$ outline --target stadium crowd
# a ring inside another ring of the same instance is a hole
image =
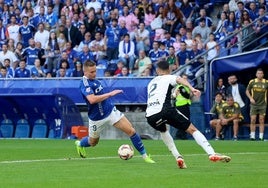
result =
[[[20,1],[12,0],[0,0],[0,63],[1,71],[0,78],[43,77],[79,77],[83,76],[82,65],[87,59],[94,60],[99,67],[106,67],[105,76],[155,76],[155,66],[159,59],[164,58],[169,62],[171,71],[177,70],[180,66],[185,64],[205,50],[211,49],[206,57],[209,61],[219,54],[221,49],[229,46],[238,38],[235,37],[222,46],[217,45],[219,41],[265,14],[267,10],[267,2],[263,0],[256,1],[252,0],[237,1],[233,4],[228,1],[219,1],[223,4],[216,18],[211,16],[216,1],[208,0],[198,0],[194,1],[182,0],[177,1],[173,0],[71,0],[24,0]],[[248,36],[248,32],[254,32],[258,35],[268,32],[268,17],[266,16],[254,25],[251,30],[247,30],[242,34],[242,38]],[[190,76],[197,76],[203,71],[196,68],[205,61],[201,58],[188,67],[185,73]],[[263,40],[268,40],[266,35]],[[265,24],[265,28],[259,29]]]

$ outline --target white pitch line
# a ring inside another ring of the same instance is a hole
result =
[[[98,157],[80,158],[71,158],[71,157],[56,159],[42,159],[24,160],[18,160],[4,161],[0,161],[0,164],[6,164],[23,163],[27,163],[44,162],[53,162],[60,161],[77,160],[96,160],[107,159],[111,159],[118,158],[118,156],[108,156],[104,157]],[[268,153],[268,152],[243,152],[239,153],[229,153],[227,154],[236,155],[257,155],[255,154],[263,155],[267,155]],[[183,156],[187,156],[189,157],[193,156],[198,156],[207,155],[205,154],[187,154]],[[155,157],[163,157],[170,156],[172,155],[152,155]],[[142,157],[140,156],[134,156],[137,157]]]

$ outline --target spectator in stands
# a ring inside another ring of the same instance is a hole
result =
[[[244,11],[247,11],[248,13],[248,9],[245,8],[245,6],[244,2],[240,1],[238,2],[237,3],[238,9],[235,13],[235,17],[236,19],[240,19],[242,16]]]
[[[181,36],[180,32],[179,34],[178,32],[175,37],[175,43],[174,41],[173,46],[174,48],[176,53],[180,50]]]
[[[47,12],[45,7],[40,7],[39,9],[39,13],[34,16],[33,21],[33,25],[37,28],[40,23],[43,23],[43,26],[46,22],[46,16]]]
[[[189,62],[185,62],[188,63],[192,60],[194,60],[190,66],[189,66],[190,71],[189,71],[186,73],[190,76],[194,75],[194,78],[195,76],[197,82],[197,86],[196,87],[200,89],[203,89],[203,84],[202,79],[203,79],[202,77],[204,73],[204,69],[201,65],[205,62],[203,56],[199,56],[202,54],[202,51],[198,49],[198,44],[194,42],[192,46],[192,50],[190,51],[189,52]]]
[[[81,60],[82,64],[87,60],[90,60],[95,61],[96,56],[94,55],[92,51],[90,51],[90,49],[88,45],[84,45],[82,51],[83,52],[78,53],[77,56],[80,62]]]
[[[129,72],[127,67],[125,66],[123,67],[122,68],[121,73],[120,73],[115,76],[120,77],[132,77],[134,76],[130,73]]]
[[[33,38],[34,37],[35,29],[33,25],[29,24],[29,18],[26,16],[25,15],[22,19],[23,24],[20,26],[19,31],[19,38],[22,43],[24,48],[28,47],[29,45],[29,39]]]
[[[175,48],[172,46],[170,46],[169,49],[169,55],[167,57],[167,62],[169,63],[170,71],[172,72],[176,70],[178,70],[176,69],[180,66],[179,65],[178,59],[175,53]]]
[[[119,53],[118,58],[125,63],[123,64],[129,68],[129,71],[131,74],[134,68],[135,58],[135,45],[133,41],[131,39],[130,41],[130,36],[129,34],[125,34],[124,38],[119,44]]]
[[[78,40],[78,32],[79,30],[74,26],[72,24],[70,19],[67,19],[66,22],[66,26],[64,30],[64,34],[67,41],[67,42],[71,42],[72,48],[73,48],[79,45]]]
[[[216,39],[220,40],[218,39],[220,39],[220,36],[222,32],[222,30],[224,26],[224,24],[227,19],[227,13],[225,12],[221,12],[220,17],[217,21],[218,21],[218,23],[213,33],[215,34]]]
[[[75,64],[75,70],[73,72],[72,76],[75,77],[82,77],[84,75],[82,67],[82,63],[79,61],[78,60]]]
[[[192,48],[192,46],[194,41],[192,36],[192,32],[190,30],[186,32],[186,39],[183,41],[186,43],[186,47],[189,52]]]
[[[31,77],[35,78],[46,77],[46,74],[44,69],[41,65],[41,63],[39,59],[37,57],[34,62],[34,67],[31,68]]]
[[[21,60],[19,63],[19,67],[15,70],[15,78],[30,78],[31,76],[30,70],[26,68],[27,65],[25,60]]]
[[[33,7],[35,15],[40,15],[41,11],[42,8],[43,10],[44,11],[42,12],[47,13],[47,6],[44,0],[38,0],[36,5]],[[43,22],[45,21],[40,21]]]
[[[181,75],[182,73],[186,73],[184,74],[188,75],[190,74],[190,70],[191,66],[190,65],[186,66],[182,66],[185,65],[189,60],[189,52],[190,51],[186,50],[186,44],[183,40],[180,45],[180,50],[177,54],[177,56],[179,64],[180,71],[176,74]]]
[[[161,43],[167,48],[165,49],[169,49],[170,46],[173,46],[173,43],[177,40],[173,37],[172,37],[170,32],[166,31],[165,32],[164,38]]]
[[[34,12],[31,1],[27,1],[26,0],[25,5],[22,10],[21,14],[21,18],[26,17],[24,16],[29,17],[29,14],[32,10]]]
[[[211,29],[207,26],[206,27],[205,20],[204,18],[200,18],[199,21],[199,25],[195,27],[194,28],[192,32],[193,37],[197,36],[196,35],[196,34],[200,34],[201,36],[201,40],[203,43],[207,43],[209,39],[209,34],[211,33]]]
[[[15,52],[15,41],[12,39],[10,37],[7,41],[7,47],[9,51],[14,52]]]
[[[260,123],[259,130],[259,139],[263,141],[264,139],[264,128],[265,130],[264,124],[267,106],[267,100],[268,84],[268,80],[264,79],[264,71],[261,69],[257,69],[256,74],[256,78],[251,80],[250,81],[247,87],[246,94],[250,101],[250,138],[251,140],[255,140],[256,122],[257,115],[259,115],[259,125]]]
[[[197,48],[200,50],[204,50],[205,49],[205,45],[202,41],[202,37],[201,34],[197,33],[194,38],[195,39],[193,39],[196,44],[197,42]]]
[[[223,78],[218,78],[216,83],[215,92],[215,93],[219,93],[223,96],[222,97],[224,101],[226,97],[226,89],[227,89],[224,83]]]
[[[145,23],[141,22],[140,24],[139,22],[139,29],[138,29],[133,32],[134,36],[134,40],[136,41],[136,51],[139,52],[141,50],[149,51],[150,47],[150,34],[148,30],[146,29],[145,28]]]
[[[217,121],[216,130],[216,139],[220,137],[220,133],[222,129],[224,126],[233,125],[233,140],[236,141],[238,140],[238,135],[239,125],[243,120],[244,119],[242,113],[241,115],[241,110],[239,105],[236,101],[235,103],[233,96],[229,95],[228,95],[226,99],[226,104],[225,102],[222,106],[222,109],[219,116],[220,121]]]
[[[207,60],[210,61],[214,59],[214,58],[218,56],[219,52],[219,48],[218,44],[215,40],[215,37],[213,33],[210,33],[209,36],[209,40],[206,44],[206,50],[208,51],[207,56]]]
[[[71,47],[71,43],[69,42],[67,42],[66,45],[66,49],[62,52],[61,53],[61,59],[65,59],[68,60],[70,68],[74,69],[75,68],[74,63],[78,58],[79,53],[76,51]]]
[[[248,11],[250,19],[253,21],[259,17],[259,9],[257,7],[256,2],[250,2],[249,5],[249,10]]]
[[[51,4],[49,4],[47,8],[46,20],[46,24],[47,24],[53,29],[55,29],[57,25],[58,17],[60,14],[57,15],[54,11],[53,13],[53,5]]]
[[[200,15],[195,21],[194,25],[195,27],[201,25],[198,23],[202,20],[205,20],[205,25],[210,28],[212,27],[213,23],[212,19],[206,15],[206,10],[202,8],[203,9],[200,9],[199,15]]]
[[[36,33],[35,31],[34,37],[34,41],[37,42],[41,42],[42,49],[43,48],[45,48],[47,43],[49,39],[49,33],[48,31],[44,29],[44,25],[43,23],[39,23],[38,25],[38,29]]]
[[[7,39],[12,39],[16,42],[15,43],[16,46],[19,41],[19,28],[20,28],[19,24],[17,24],[15,15],[11,15],[10,18],[10,25],[9,23],[6,29],[6,33]]]
[[[92,40],[89,44],[90,51],[94,53],[92,54],[95,56],[97,63],[100,59],[101,60],[106,58],[106,54],[105,45],[102,33],[98,31],[96,31],[95,34],[95,40]]]
[[[258,37],[261,36],[261,40],[257,41],[260,43],[258,44],[263,44],[263,43],[267,42],[268,38],[268,18],[267,14],[265,17],[265,13],[266,13],[268,9],[267,10],[263,7],[260,7],[259,10],[259,15],[258,19],[259,19],[256,24],[255,27],[256,32]]]
[[[96,0],[92,0],[86,4],[85,10],[87,11],[91,9],[92,8],[93,8],[96,14],[97,15],[101,14],[101,9],[102,7],[100,2]]]
[[[148,4],[146,8],[146,6],[144,6],[144,19],[145,29],[148,29],[146,30],[151,31],[151,27],[150,25],[152,21],[156,18],[156,14],[153,8],[152,4]]]
[[[238,31],[239,27],[239,23],[236,18],[235,15],[235,14],[232,10],[229,15],[229,16],[225,22],[223,27],[225,32],[226,32],[226,36],[231,35],[235,32]],[[236,43],[237,39],[237,37],[235,34],[229,41],[228,39],[227,47],[231,47],[232,46]]]
[[[57,73],[56,77],[59,78],[63,78],[67,77],[66,74],[66,69],[62,68],[60,68],[57,72]]]
[[[7,38],[6,35],[6,28],[3,24],[3,21],[0,17],[0,49],[1,47],[4,43],[6,43]]]
[[[9,73],[8,75],[7,68],[3,66],[2,68],[0,65],[0,78],[13,78]]]
[[[90,32],[86,32],[84,36],[84,38],[79,44],[77,48],[74,49],[78,52],[81,52],[84,46],[87,45],[90,47],[90,43],[92,42],[91,37],[91,36]]]
[[[78,29],[79,29],[82,24],[85,24],[82,22],[84,21],[80,19],[79,14],[78,12],[74,12],[73,15],[72,21],[72,25]]]
[[[217,15],[217,18],[220,19],[221,19],[221,18],[223,11],[226,15],[226,19],[227,18],[230,12],[229,4],[227,3],[225,3],[222,7],[222,9],[220,9]]]
[[[61,72],[63,73],[62,68],[63,69],[65,70],[64,73],[65,71],[64,77],[72,77],[73,75],[73,69],[70,68],[69,63],[67,60],[63,59],[62,61],[61,59],[59,66],[59,71],[58,69],[56,77],[63,77],[63,74],[61,74]]]
[[[151,68],[152,74],[153,75],[154,75],[156,70],[156,65],[157,61],[161,58],[160,53],[160,48],[159,50],[160,43],[158,41],[154,41],[152,45],[152,49],[149,51],[148,56],[151,60],[152,64],[152,70]]]
[[[230,95],[232,95],[234,99],[234,101],[238,103],[241,109],[241,112],[244,118],[245,123],[246,122],[249,122],[249,118],[248,111],[249,103],[248,99],[246,95],[246,87],[242,84],[238,83],[238,79],[237,79],[236,75],[233,74],[229,76],[228,79],[229,86],[226,91],[227,96]]]
[[[183,19],[183,14],[179,8],[175,5],[175,0],[168,0],[168,2],[166,6],[164,7],[163,18],[164,18],[163,23],[163,28],[170,33],[171,33],[171,36],[175,37],[175,33],[183,26],[181,25],[185,25],[185,23]]]
[[[118,21],[117,19],[113,19],[112,21],[112,25],[111,26],[107,28],[105,35],[104,42],[105,40],[105,48],[107,52],[107,58],[109,61],[113,59],[117,59],[118,57],[118,48],[120,40],[119,29],[118,25]]]
[[[118,21],[120,24],[121,20],[124,20],[126,23],[126,27],[129,32],[130,33],[134,31],[136,28],[137,30],[138,23],[139,25],[139,21],[138,19],[134,14],[129,12],[129,9],[127,5],[125,5],[123,9],[123,14],[120,16],[119,17]]]
[[[190,0],[185,0],[181,1],[181,4],[180,9],[182,12],[185,20],[189,20],[192,21],[192,19],[194,12],[194,8],[191,2],[188,1]]]
[[[13,67],[11,66],[10,65],[10,59],[5,59],[3,64],[4,66],[5,68],[6,66],[6,70],[9,78],[10,76],[12,79],[15,75],[15,72]]]
[[[222,93],[217,92],[215,95],[215,100],[213,105],[211,109],[210,108],[210,113],[214,113],[212,114],[212,118],[209,123],[210,123],[210,125],[215,131],[217,128],[217,124],[219,124],[221,120],[218,118],[220,118],[220,114],[222,110],[222,105],[226,103],[223,98],[223,97]],[[224,132],[225,131],[221,130],[218,136],[215,137],[215,140],[224,139]]]
[[[40,50],[35,47],[35,42],[33,38],[29,39],[29,46],[23,50],[23,51],[22,55],[25,60],[26,60],[27,67],[30,71],[33,66],[34,68],[34,65],[35,59],[40,57],[41,56],[40,54]]]
[[[135,67],[138,71],[138,72],[137,76],[141,76],[145,75],[146,69],[149,69],[151,72],[152,68],[152,62],[150,58],[146,56],[146,54],[144,50],[140,50],[139,54],[139,58],[137,59],[135,63]]]
[[[58,37],[57,35],[57,40],[60,50],[60,52],[64,51],[66,49],[66,45],[67,41],[65,37],[64,33],[59,33]]]
[[[84,23],[86,27],[86,31],[92,33],[90,34],[94,35],[94,31],[95,32],[98,21],[98,19],[95,14],[94,9],[90,9],[87,14],[87,16],[84,20]]]
[[[46,51],[46,61],[48,72],[50,72],[54,78],[57,68],[57,64],[59,60],[60,54],[60,50],[59,45],[57,41],[56,33],[53,30],[50,34],[48,42],[45,49]]]
[[[122,68],[125,66],[123,61],[121,60],[120,59],[117,63],[117,66],[116,70],[115,70],[113,75],[116,76],[122,72]]]
[[[9,59],[10,61],[11,66],[14,68],[16,68],[18,59],[14,53],[8,50],[7,45],[6,43],[2,45],[2,51],[0,51],[0,63],[2,63],[3,64],[5,59]]]
[[[99,32],[103,38],[104,34],[105,36],[106,26],[105,21],[101,18],[99,18],[98,21],[97,25],[95,29],[95,33],[94,31],[95,35],[97,31],[98,32]]]
[[[210,16],[210,15],[213,11],[214,10],[214,6],[215,0],[195,0],[195,3],[196,7],[200,9],[201,11],[201,9],[205,9],[207,15]]]
[[[159,48],[160,59],[166,59],[169,55],[169,53],[164,43],[165,42],[159,42],[160,45]]]
[[[245,51],[250,51],[256,47],[257,41],[253,41],[256,39],[256,33],[255,29],[253,25],[250,26],[250,24],[249,20],[245,20],[243,21],[241,27],[242,25],[241,37],[242,45],[241,43],[243,53]]]

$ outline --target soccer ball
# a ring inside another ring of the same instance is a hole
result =
[[[132,158],[134,154],[134,150],[132,146],[127,144],[124,144],[120,146],[118,150],[118,154],[121,159],[124,160],[128,160]]]

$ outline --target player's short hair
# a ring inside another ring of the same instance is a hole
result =
[[[91,67],[96,66],[96,63],[94,61],[90,60],[87,60],[85,61],[83,66],[86,67]]]
[[[162,70],[169,70],[169,63],[165,60],[161,60],[157,63],[157,67]]]

